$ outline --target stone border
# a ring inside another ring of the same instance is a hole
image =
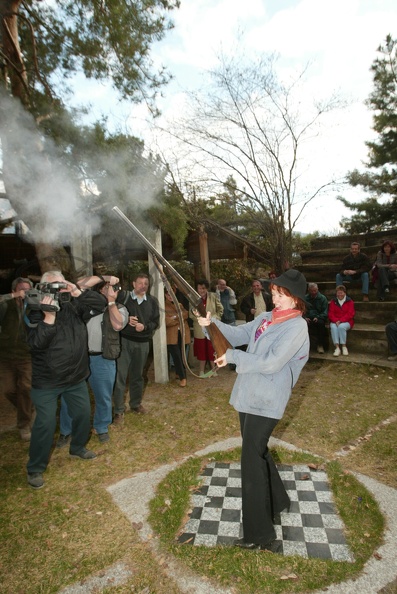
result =
[[[328,594],[374,594],[397,577],[397,491],[361,474],[353,473],[356,477],[371,493],[377,501],[386,519],[386,526],[383,543],[377,551],[377,555],[370,558],[365,565],[361,574],[358,578],[326,587]],[[137,474],[128,479],[124,479],[107,489],[114,501],[132,524],[142,525],[139,534],[142,540],[150,544],[155,556],[164,557],[164,552],[160,553],[158,537],[154,536],[148,520],[149,510],[149,503],[155,495],[157,485],[173,470],[191,457],[201,457],[216,452],[229,450],[241,446],[241,438],[232,438],[215,444],[186,457],[178,462],[160,467],[152,471]],[[167,575],[175,581],[182,592],[192,594],[230,594],[230,589],[226,590],[217,586],[186,568],[183,564],[170,555],[167,559]],[[279,446],[290,450],[302,452],[302,450],[281,440],[271,438],[270,447]],[[313,594],[320,594],[324,589],[313,591]]]

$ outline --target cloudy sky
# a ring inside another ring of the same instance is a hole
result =
[[[164,64],[174,76],[174,80],[164,91],[164,96],[159,102],[165,120],[183,107],[184,90],[193,89],[200,85],[204,71],[216,65],[220,49],[225,53],[234,47],[239,30],[243,32],[247,51],[253,53],[278,52],[281,76],[300,71],[309,63],[306,86],[306,96],[308,100],[324,98],[337,91],[348,103],[348,108],[329,117],[320,142],[307,153],[307,169],[313,171],[313,184],[333,178],[341,178],[351,169],[360,167],[367,154],[364,142],[374,137],[371,128],[372,116],[363,103],[372,89],[371,65],[376,56],[377,47],[383,43],[387,34],[397,37],[397,2],[391,0],[291,0],[181,0],[181,8],[173,13],[175,28],[153,48],[153,57],[157,63]],[[314,230],[333,234],[338,232],[341,215],[352,216],[336,199],[337,191],[331,191],[314,201],[297,227],[302,233]],[[142,136],[149,145],[152,139],[144,123],[146,115],[144,108],[134,109],[119,105],[113,111],[114,119],[128,124],[131,133]],[[107,88],[103,87],[94,91],[98,113],[109,100]],[[351,190],[343,193],[348,199],[355,200],[363,195]]]

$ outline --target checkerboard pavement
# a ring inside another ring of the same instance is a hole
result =
[[[290,512],[282,512],[275,524],[276,538],[281,544],[281,550],[284,555],[299,555],[306,558],[319,558],[337,561],[353,562],[354,558],[347,544],[344,534],[344,525],[336,510],[326,472],[321,470],[314,470],[306,465],[279,465],[278,470],[291,500]],[[178,539],[179,543],[213,547],[217,545],[232,546],[234,540],[243,537],[241,518],[241,471],[239,463],[230,463],[212,462],[207,465],[199,477],[202,481],[201,486],[191,495],[191,512],[181,534]]]

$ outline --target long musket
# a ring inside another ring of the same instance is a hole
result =
[[[201,316],[206,317],[207,312],[200,295],[192,288],[189,284],[156,249],[139,230],[124,214],[117,206],[111,208],[133,232],[146,247],[153,258],[157,260],[168,273],[177,287],[185,296],[191,305]],[[218,327],[213,322],[206,328],[217,357],[222,356],[231,346]],[[163,281],[167,280],[163,278]]]

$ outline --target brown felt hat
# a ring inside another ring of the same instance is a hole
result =
[[[307,287],[307,283],[306,279],[304,275],[298,271],[294,269],[289,269],[278,277],[274,279],[270,282],[274,285],[288,289],[292,296],[305,300],[306,291]]]

